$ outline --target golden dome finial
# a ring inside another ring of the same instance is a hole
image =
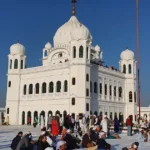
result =
[[[75,16],[76,14],[76,5],[75,5],[77,1],[76,0],[72,0],[72,15]]]

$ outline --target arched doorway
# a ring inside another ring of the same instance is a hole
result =
[[[121,111],[119,114],[119,122],[123,124],[124,120],[123,113]]]
[[[98,115],[97,111],[95,111],[94,114],[96,117]]]
[[[64,111],[63,114],[63,119],[64,125],[66,128],[66,121],[67,111]]]
[[[110,112],[110,116],[109,116],[112,121],[113,119],[112,112]]]
[[[144,114],[144,115],[143,119],[146,120],[147,120],[147,114]]]
[[[38,123],[38,112],[36,110],[34,113],[34,121],[37,125]]]
[[[27,125],[31,125],[31,111],[28,111],[27,114]]]
[[[40,125],[43,120],[44,124],[45,126],[45,111],[41,111],[40,116]]]
[[[60,111],[57,110],[55,114],[56,116],[60,116]]]
[[[117,112],[114,113],[114,118],[118,117],[117,116]]]
[[[25,123],[25,112],[23,110],[22,115],[22,125],[26,124]]]
[[[48,111],[48,118],[50,114],[52,117],[53,115],[52,111]]]

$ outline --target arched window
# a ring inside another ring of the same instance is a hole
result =
[[[89,96],[89,89],[86,89],[86,96]]]
[[[47,57],[48,55],[48,53],[46,49],[44,52],[44,57]]]
[[[112,94],[112,86],[110,84],[109,89],[110,97]]]
[[[132,69],[131,64],[129,64],[128,69],[128,73],[131,74],[132,73]]]
[[[79,58],[83,58],[83,46],[80,46],[79,51]]]
[[[97,83],[95,81],[94,86],[94,93],[97,93]]]
[[[86,81],[89,82],[89,74],[86,74]]]
[[[22,70],[23,68],[23,60],[21,60],[21,66],[20,66]]]
[[[59,81],[57,81],[57,92],[61,92],[61,82]]]
[[[75,85],[76,83],[76,79],[74,78],[72,78],[72,85]]]
[[[76,58],[76,47],[74,45],[73,50],[73,58]]]
[[[18,61],[19,60],[15,59],[14,64],[14,69],[18,69]]]
[[[105,84],[105,95],[107,95],[107,84]]]
[[[89,111],[89,103],[86,103],[86,111]]]
[[[49,85],[49,93],[53,93],[54,89],[54,85],[53,82],[50,82]]]
[[[93,89],[92,85],[92,81],[90,81],[90,91],[92,94],[92,87]]]
[[[116,86],[114,86],[114,96],[116,96]]]
[[[130,91],[129,94],[129,102],[132,102],[132,91]]]
[[[8,82],[8,87],[11,87],[11,81]]]
[[[42,93],[46,93],[46,84],[45,81],[42,85]]]
[[[67,92],[68,90],[68,83],[66,79],[64,82],[64,92]]]
[[[7,114],[9,114],[9,108],[7,108]]]
[[[88,60],[88,46],[86,49],[86,57]]]
[[[10,67],[8,68],[12,69],[12,60],[10,58]]]
[[[25,96],[26,94],[26,90],[27,86],[25,85],[24,84],[23,93]]]
[[[119,92],[119,96],[121,99],[122,95],[122,87],[119,87],[118,92]]]
[[[35,93],[38,94],[39,94],[39,83],[36,83],[35,88]]]
[[[124,63],[123,68],[123,73],[126,73],[126,65]]]
[[[29,94],[33,94],[33,85],[31,83],[29,86]]]
[[[134,92],[134,100],[136,104],[136,92]]]
[[[102,94],[102,83],[99,84],[100,94]]]
[[[75,105],[75,98],[72,98],[72,105]]]

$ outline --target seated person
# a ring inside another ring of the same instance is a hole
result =
[[[93,129],[92,131],[91,129],[91,133],[90,137],[92,142],[95,143],[96,146],[96,143],[99,137],[99,133],[101,130],[101,128],[97,125],[98,126],[94,126]]]
[[[138,150],[139,143],[137,142],[136,142],[132,144],[131,147],[132,148],[128,148],[126,147],[122,148],[122,150]]]
[[[52,147],[48,144],[46,135],[45,134],[41,134],[41,135],[37,144],[37,149],[40,150],[45,150],[46,148],[50,148]],[[44,132],[43,131],[43,133],[44,133]]]
[[[102,132],[99,133],[99,138],[97,142],[98,148],[104,150],[110,150],[111,149],[111,145],[109,144],[105,141],[106,135],[106,133]]]
[[[64,141],[66,141],[67,146],[67,150],[79,148],[78,144],[77,146],[77,141],[73,138],[71,134],[71,130],[69,129],[68,128],[66,136],[64,137]]]
[[[90,135],[91,133],[89,129],[86,134],[83,136],[82,143],[82,148],[87,148],[95,146],[94,145],[91,140],[90,137]]]

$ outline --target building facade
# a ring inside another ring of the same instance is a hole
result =
[[[79,22],[76,16],[72,16],[67,22],[58,29],[54,37],[54,47],[48,42],[43,49],[42,53],[43,57],[41,66],[30,68],[26,68],[26,62],[25,47],[19,43],[15,44],[10,47],[10,53],[8,56],[8,66],[7,83],[8,81],[6,104],[6,117],[9,118],[10,125],[27,124],[28,118],[31,117],[31,123],[34,123],[35,117],[39,119],[42,114],[46,123],[48,118],[48,114],[63,114],[61,115],[72,114],[76,115],[82,113],[88,115],[92,114],[101,115],[107,114],[112,119],[116,116],[124,122],[128,115],[132,115],[134,120],[136,120],[137,111],[136,92],[136,62],[134,58],[134,53],[130,50],[127,49],[121,53],[119,64],[119,70],[113,67],[103,66],[102,52],[103,53],[98,45],[94,46],[92,44],[93,38],[88,28],[84,26],[81,22]]]

